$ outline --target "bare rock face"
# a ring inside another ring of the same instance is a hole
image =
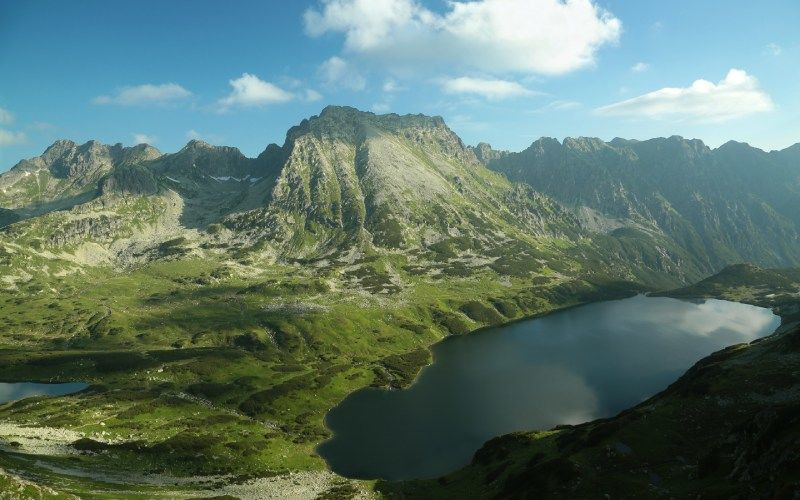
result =
[[[159,185],[157,180],[152,171],[144,167],[138,165],[135,165],[118,169],[102,180],[100,185],[102,194],[107,195],[114,193],[118,193],[128,195],[137,195],[146,196],[155,195],[159,189]]]
[[[102,240],[112,238],[117,230],[123,226],[124,222],[118,217],[103,214],[96,217],[86,217],[72,220],[60,225],[57,231],[50,235],[47,241],[48,245],[59,247],[81,242],[87,240]]]

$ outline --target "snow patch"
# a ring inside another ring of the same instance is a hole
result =
[[[230,176],[210,176],[211,178],[221,182],[229,181],[231,180],[239,182],[243,182],[249,180],[254,183],[259,178],[252,178],[249,174],[242,178]]]

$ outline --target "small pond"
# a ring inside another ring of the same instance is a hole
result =
[[[21,383],[0,383],[0,404],[33,396],[59,396],[78,392],[88,387],[88,384],[78,382],[49,384],[43,383],[19,382]]]

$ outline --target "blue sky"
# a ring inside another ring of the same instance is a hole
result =
[[[0,172],[23,158],[38,155],[57,138],[131,144],[144,140],[167,152],[178,151],[191,137],[237,147],[254,157],[271,142],[282,143],[288,128],[332,103],[373,111],[440,115],[470,145],[484,140],[501,149],[522,150],[539,136],[584,136],[642,138],[677,134],[704,140],[714,147],[732,138],[766,149],[782,148],[800,141],[800,6],[796,0],[751,1],[513,0],[439,1],[403,0],[319,0],[268,2],[214,2],[0,1]]]

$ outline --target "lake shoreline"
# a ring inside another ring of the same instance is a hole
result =
[[[351,393],[325,415],[324,422],[332,436],[314,448],[332,470],[349,478],[363,479],[436,477],[458,468],[458,463],[423,476],[401,476],[368,472],[348,473],[342,470],[341,456],[350,456],[350,449],[363,451],[352,455],[356,461],[366,460],[368,469],[381,460],[368,456],[383,453],[374,450],[400,450],[420,439],[421,446],[437,446],[437,454],[461,456],[463,447],[476,450],[487,440],[509,432],[550,428],[610,418],[629,409],[661,392],[698,361],[738,340],[771,335],[780,319],[773,311],[755,306],[714,299],[693,303],[670,297],[649,297],[642,294],[627,297],[633,303],[616,298],[573,305],[530,318],[530,326],[512,329],[520,320],[492,327],[500,330],[512,328],[503,336],[477,336],[472,334],[489,330],[483,328],[454,339],[448,337],[431,346],[432,362],[420,371],[412,384],[398,391],[389,391],[379,388],[362,388]],[[461,416],[476,412],[488,420],[474,428],[481,437],[475,446],[459,439],[451,445],[435,444],[453,433],[474,431],[458,429]],[[401,437],[409,422],[413,422],[414,434],[427,425],[438,425],[437,430]],[[418,405],[437,416],[399,417]],[[607,307],[568,316],[554,315],[593,304]],[[496,400],[494,387],[513,392],[509,400]],[[430,452],[415,451],[404,459],[414,461],[414,456],[437,460]],[[454,406],[443,401],[465,391],[470,394]],[[554,362],[568,370],[566,375],[548,375]],[[418,397],[428,398],[412,407],[394,406]],[[498,379],[494,366],[513,375],[514,379]],[[455,352],[470,353],[469,361],[452,358]],[[553,411],[580,412],[570,417],[557,417]],[[663,319],[677,313],[682,322],[673,324]],[[382,443],[386,439],[405,439],[404,444]],[[615,380],[622,375],[633,382],[621,384]],[[547,384],[530,384],[527,380],[550,380]],[[662,362],[647,352],[658,353],[668,361]],[[374,443],[372,448],[359,445],[353,448],[356,442]],[[543,345],[527,354],[528,345]],[[624,341],[624,349],[612,347]],[[540,336],[543,328],[552,335]],[[331,460],[340,454],[338,465]],[[385,419],[395,423],[379,425]],[[480,403],[487,396],[492,402]],[[437,387],[441,383],[458,385]],[[448,373],[456,368],[458,375]],[[521,340],[527,343],[515,347]]]

